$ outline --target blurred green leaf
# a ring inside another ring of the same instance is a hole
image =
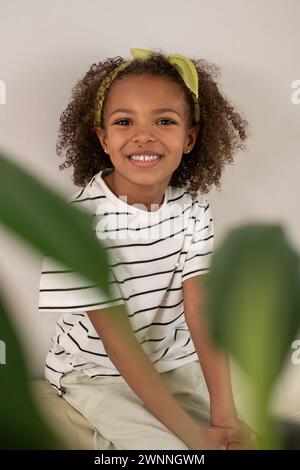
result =
[[[284,363],[288,351],[300,325],[300,266],[298,254],[292,249],[281,227],[277,225],[260,225],[248,224],[231,231],[222,244],[213,254],[210,275],[204,280],[208,293],[207,311],[209,323],[216,343],[235,357],[254,384],[256,413],[259,419],[264,420],[272,386]]]
[[[61,197],[45,186],[23,169],[20,168],[0,154],[0,221],[31,245],[31,247],[55,259],[77,273],[81,274],[91,281],[109,295],[111,294],[108,282],[108,262],[105,250],[97,239],[92,230],[93,216],[87,212],[79,209],[68,203]]]
[[[87,278],[107,294],[111,294],[108,282],[108,262],[106,253],[93,232],[93,216],[85,211],[77,209],[25,171],[0,154],[0,221],[34,249],[47,255]],[[8,319],[9,315],[4,306],[0,303],[0,334],[1,346],[6,345],[6,364],[0,365],[1,386],[0,391],[0,417],[1,421],[0,436],[0,449],[59,449],[63,446],[48,428],[37,409],[32,399],[28,385],[28,380],[18,340]]]
[[[64,445],[53,434],[35,406],[29,387],[23,355],[16,335],[9,320],[9,316],[1,298],[0,299],[0,329],[1,341],[3,341],[6,347],[6,355],[4,363],[0,359],[0,376],[1,380],[0,395],[0,449],[63,449]]]

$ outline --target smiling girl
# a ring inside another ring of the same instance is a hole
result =
[[[220,92],[214,78],[218,69],[203,60],[191,60],[179,54],[168,55],[145,49],[130,49],[134,59],[126,61],[119,56],[93,65],[73,89],[73,96],[62,116],[57,150],[59,155],[66,151],[66,163],[59,168],[74,167],[74,184],[82,188],[71,197],[71,203],[95,215],[95,233],[108,251],[113,297],[109,298],[85,280],[45,257],[40,284],[39,311],[65,312],[57,322],[57,330],[46,360],[46,379],[69,403],[85,416],[95,426],[95,448],[100,449],[215,449],[248,448],[253,444],[250,429],[238,416],[232,393],[228,360],[214,345],[209,334],[205,317],[205,292],[202,281],[208,273],[213,247],[214,230],[210,207],[204,195],[214,183],[218,187],[224,166],[232,161],[234,153],[243,147],[246,136],[247,124]],[[99,215],[109,229],[100,228]]]

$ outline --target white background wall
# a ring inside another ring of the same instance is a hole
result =
[[[236,156],[235,164],[227,168],[222,179],[222,189],[219,193],[213,187],[208,196],[214,216],[216,246],[234,225],[249,221],[276,222],[283,225],[292,244],[300,251],[299,191],[297,181],[300,173],[299,154],[300,105],[292,102],[292,82],[300,79],[300,2],[296,0],[153,0],[118,0],[51,0],[0,0],[0,79],[6,84],[6,104],[0,104],[0,148],[10,153],[12,158],[63,195],[68,196],[78,188],[72,184],[71,170],[60,171],[58,167],[62,160],[56,155],[55,146],[60,114],[67,104],[72,87],[94,62],[118,55],[130,58],[130,47],[159,48],[166,53],[178,52],[188,56],[204,58],[219,65],[222,71],[220,82],[222,90],[250,121],[252,134],[248,143],[249,151]],[[40,314],[37,309],[41,256],[33,252],[16,237],[3,228],[0,234],[1,259],[0,270],[0,283],[25,349],[25,354],[32,377],[43,375],[44,359],[57,315],[49,313]]]

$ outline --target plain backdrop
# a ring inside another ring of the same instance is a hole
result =
[[[222,188],[219,192],[213,187],[207,196],[214,216],[216,246],[220,243],[228,231],[238,225],[249,222],[278,223],[284,226],[288,238],[295,248],[300,251],[300,232],[298,180],[300,172],[299,155],[300,104],[292,103],[293,83],[300,78],[300,30],[299,26],[300,4],[299,0],[153,0],[149,1],[135,0],[63,0],[0,0],[0,80],[6,84],[6,102],[0,105],[0,148],[14,160],[65,197],[79,189],[72,184],[72,169],[59,170],[62,159],[56,155],[55,147],[60,115],[68,102],[73,84],[84,75],[91,64],[107,57],[122,56],[131,59],[130,48],[158,48],[169,54],[175,52],[196,58],[203,58],[221,67],[219,82],[221,90],[250,122],[251,135],[248,142],[248,151],[236,155],[234,164],[227,167],[222,177]],[[41,255],[27,247],[17,236],[2,227],[0,235],[1,256],[0,284],[24,348],[24,352],[31,377],[39,377],[43,375],[45,357],[58,315],[38,312],[38,288],[41,265]],[[299,365],[291,368],[299,376]]]

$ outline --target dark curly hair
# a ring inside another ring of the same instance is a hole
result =
[[[199,78],[200,129],[194,147],[187,158],[182,158],[180,165],[173,173],[169,185],[180,187],[184,186],[194,200],[199,190],[204,193],[208,192],[213,183],[219,189],[222,171],[226,163],[232,163],[234,153],[239,149],[246,150],[245,141],[247,137],[248,122],[235,109],[219,90],[216,80],[220,72],[219,67],[202,59],[191,59],[197,69]],[[94,115],[97,92],[100,85],[113,70],[125,61],[122,57],[118,56],[92,65],[83,78],[77,82],[72,90],[71,100],[61,115],[58,141],[56,147],[57,153],[60,157],[64,149],[66,153],[66,161],[58,168],[62,170],[74,165],[73,181],[75,185],[83,187],[101,170],[113,166],[109,157],[104,151],[95,132],[94,121]],[[167,60],[163,53],[153,51],[152,56],[146,59],[133,59],[127,67],[119,72],[115,80],[120,80],[124,76],[148,73],[155,75],[164,76],[180,85],[185,95],[190,110],[189,125],[195,125],[193,97],[177,71]]]

